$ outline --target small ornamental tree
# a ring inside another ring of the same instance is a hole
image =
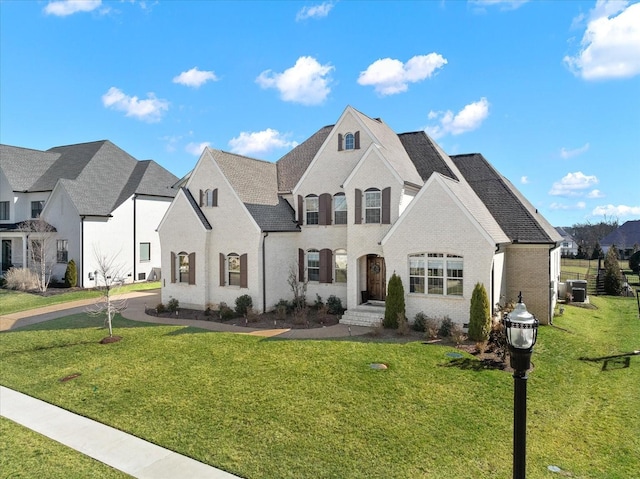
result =
[[[475,286],[472,295],[470,305],[470,319],[468,331],[468,335],[469,339],[477,342],[482,341],[487,341],[491,330],[491,319],[489,301],[487,293],[483,284],[479,282]]]
[[[68,287],[75,287],[77,284],[77,268],[74,260],[72,259],[68,262],[64,277],[65,285]]]
[[[596,242],[590,259],[598,259],[603,257],[604,255],[603,251],[599,243],[600,242]]]
[[[394,272],[389,281],[387,294],[385,302],[385,314],[383,322],[383,327],[393,329],[397,329],[399,325],[398,318],[405,318],[405,305],[404,290],[401,279]]]
[[[617,249],[615,245],[611,245],[607,252],[605,259],[604,286],[605,292],[609,295],[619,296],[622,291],[622,278],[618,260]]]
[[[629,262],[629,268],[633,271],[637,273],[640,272],[640,251],[637,251],[630,257]]]

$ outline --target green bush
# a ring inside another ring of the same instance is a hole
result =
[[[404,290],[401,278],[395,274],[394,272],[389,281],[387,294],[385,302],[385,314],[383,322],[384,328],[397,329],[399,325],[398,320],[399,314],[401,318],[405,318],[405,305]]]
[[[447,316],[445,316],[442,320],[438,331],[438,335],[443,338],[448,337],[450,336],[452,331],[453,325],[453,321]]]
[[[221,319],[223,320],[227,320],[231,319],[235,317],[235,313],[233,309],[228,306],[225,302],[221,302],[219,305],[219,314]]]
[[[604,286],[606,294],[617,296],[621,294],[622,290],[622,277],[619,265],[618,258],[617,249],[615,245],[611,245],[607,252],[605,259]]]
[[[167,310],[173,313],[174,313],[178,310],[179,306],[179,301],[175,298],[173,298],[169,300],[167,304]]]
[[[330,295],[327,300],[328,312],[335,315],[344,313],[344,308],[342,302],[340,298],[334,295]]]
[[[246,315],[249,310],[253,307],[252,299],[250,295],[246,294],[238,297],[235,301],[235,312],[239,315]]]
[[[159,303],[156,307],[156,312],[159,314],[164,313],[166,310],[166,308],[164,304],[163,303]]]
[[[415,315],[414,320],[412,327],[415,331],[424,332],[426,331],[426,326],[427,316],[422,312],[420,312]]]
[[[294,306],[293,302],[285,300],[286,299],[280,299],[276,304],[274,308],[277,311],[283,311],[284,309],[285,314],[289,314],[293,312],[294,308]]]
[[[491,327],[491,319],[489,301],[487,293],[483,284],[479,282],[475,286],[472,295],[470,305],[470,319],[468,331],[469,339],[477,342],[488,340]]]
[[[77,276],[77,269],[75,261],[72,258],[68,263],[66,269],[64,277],[64,282],[67,287],[73,287],[77,286],[78,279]]]

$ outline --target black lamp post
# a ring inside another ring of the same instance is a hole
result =
[[[526,404],[527,394],[526,389],[527,373],[531,365],[531,355],[537,339],[538,320],[526,310],[526,306],[522,301],[522,293],[520,292],[518,302],[514,310],[506,316],[505,321],[506,336],[510,354],[510,365],[513,370],[514,386],[514,417],[513,450],[513,479],[526,479]]]

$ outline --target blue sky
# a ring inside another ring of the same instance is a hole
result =
[[[425,130],[450,154],[480,152],[556,226],[615,219],[621,222],[640,218],[640,3],[605,1],[448,0],[419,2],[295,1],[262,2],[182,1],[0,1],[0,143],[36,149],[107,139],[139,159],[153,159],[179,177],[193,168],[204,145],[273,162],[322,127],[334,123],[348,104],[371,117],[380,117],[398,133]]]

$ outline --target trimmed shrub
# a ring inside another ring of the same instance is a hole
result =
[[[178,310],[179,306],[179,300],[175,298],[173,298],[169,300],[167,304],[167,310],[173,313],[174,313]]]
[[[429,317],[426,317],[425,324],[425,337],[428,339],[432,339],[437,338],[440,326],[440,323],[438,319]]]
[[[156,307],[156,312],[159,314],[164,313],[166,310],[166,308],[164,304],[163,303],[159,303]]]
[[[442,320],[438,331],[438,335],[443,338],[448,337],[452,334],[451,333],[453,326],[453,321],[447,316],[445,316]]]
[[[405,318],[405,305],[404,290],[401,278],[395,274],[394,272],[389,281],[387,294],[385,302],[385,314],[383,324],[384,328],[397,329],[398,327],[398,317]]]
[[[607,252],[605,259],[604,286],[605,292],[609,295],[619,296],[622,291],[622,277],[618,261],[617,249],[615,245],[611,245]]]
[[[420,312],[415,315],[413,324],[412,326],[413,330],[421,332],[425,332],[426,330],[426,326],[427,316],[422,312]]]
[[[470,319],[468,331],[469,340],[479,342],[483,342],[488,340],[491,327],[491,316],[488,296],[485,288],[483,284],[479,282],[475,285],[470,302]]]
[[[344,313],[344,309],[340,298],[334,295],[330,295],[327,300],[328,312],[335,315],[342,314]]]
[[[67,287],[73,287],[77,286],[78,279],[77,276],[77,269],[75,261],[72,259],[68,262],[64,277],[64,282]]]
[[[238,297],[235,301],[235,312],[240,315],[246,315],[249,310],[253,307],[252,300],[251,296],[247,294]]]
[[[223,320],[227,320],[231,319],[235,317],[235,313],[233,309],[228,306],[225,302],[221,302],[219,305],[219,314],[221,319]]]

